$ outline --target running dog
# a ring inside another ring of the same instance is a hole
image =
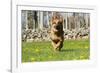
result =
[[[50,36],[53,48],[54,48],[54,51],[60,51],[63,46],[64,37],[63,24],[63,18],[60,14],[57,14],[53,15],[51,22],[51,25]]]

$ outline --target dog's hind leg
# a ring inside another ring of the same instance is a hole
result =
[[[62,41],[59,47],[59,51],[61,51],[62,46],[63,48],[63,43]]]

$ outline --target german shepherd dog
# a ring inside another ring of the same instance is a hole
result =
[[[55,14],[54,16],[53,14],[51,21],[51,25],[50,36],[53,48],[54,48],[54,51],[61,51],[61,49],[63,46],[64,37],[63,24],[63,17],[59,14]]]

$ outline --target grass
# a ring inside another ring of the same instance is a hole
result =
[[[47,61],[54,61],[69,60],[80,60],[89,59],[90,53],[90,49],[88,48],[90,48],[89,44],[89,40],[66,40],[65,42],[64,40],[64,45],[61,51],[62,52],[54,52],[53,50],[53,46],[52,48],[51,42],[43,41],[45,42],[41,41],[43,42],[22,42],[22,62],[32,62]]]

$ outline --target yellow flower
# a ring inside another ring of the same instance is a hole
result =
[[[73,42],[70,44],[75,44]]]
[[[35,52],[39,52],[40,50],[39,49],[35,49]]]
[[[80,59],[84,59],[84,56],[80,56]]]
[[[35,57],[34,59],[32,56],[31,61],[35,61]]]
[[[52,56],[49,56],[49,58],[52,58]]]
[[[86,49],[89,47],[87,46],[83,47]]]

